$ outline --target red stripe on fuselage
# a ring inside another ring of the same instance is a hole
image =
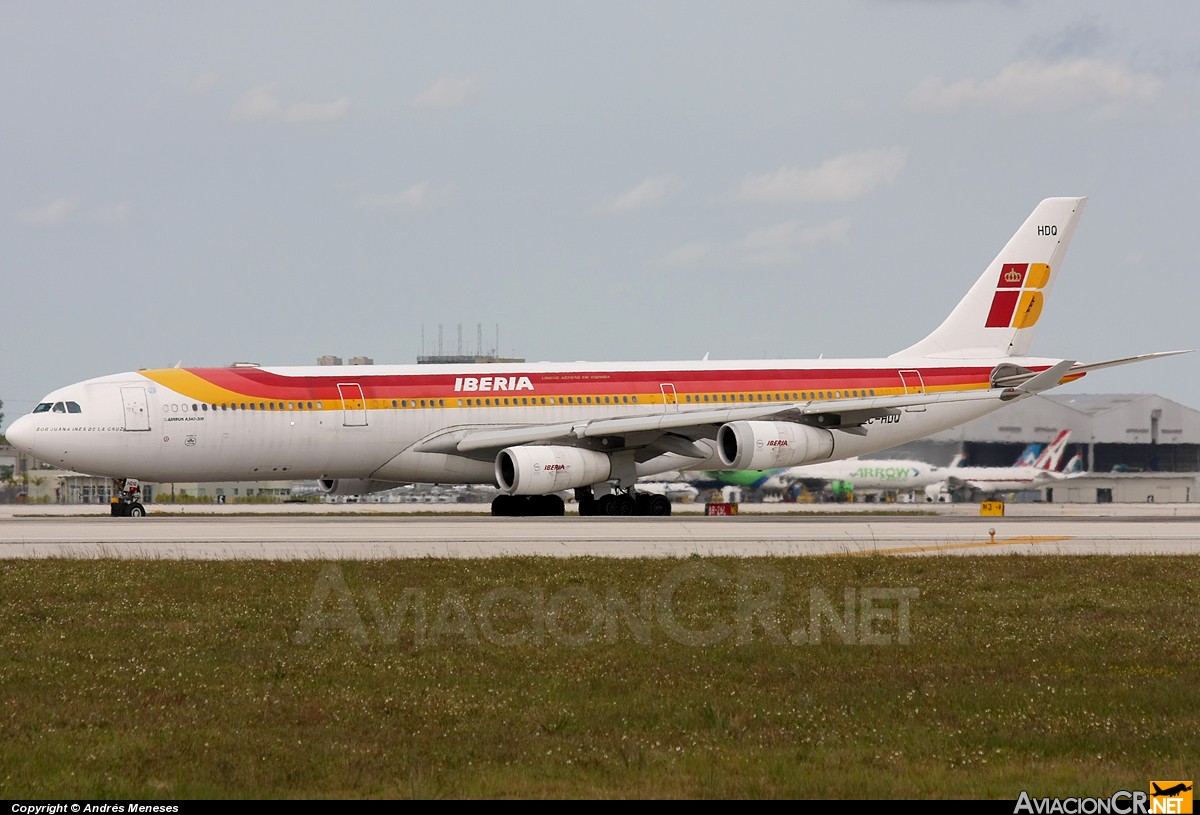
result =
[[[434,394],[438,396],[517,393],[547,395],[641,393],[657,393],[663,385],[673,386],[676,394],[749,391],[777,392],[885,389],[905,389],[898,369],[881,368],[722,370],[493,372],[465,366],[461,374],[375,373],[366,365],[362,370],[331,375],[287,375],[257,368],[211,368],[187,369],[190,373],[218,387],[256,399],[339,399],[338,384],[360,384],[367,399],[422,397]],[[919,370],[926,390],[938,390],[987,383],[991,367],[933,367]],[[455,392],[456,379],[491,379],[491,388]],[[495,381],[502,377],[510,386],[524,376],[534,389],[495,388]]]

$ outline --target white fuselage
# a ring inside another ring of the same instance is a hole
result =
[[[461,452],[454,441],[472,431],[590,422],[599,419],[711,413],[716,409],[827,403],[987,388],[992,362],[884,359],[859,360],[609,364],[591,363],[465,366],[368,366],[280,368],[170,369],[115,374],[75,384],[49,394],[36,412],[20,418],[9,428],[8,439],[40,460],[83,473],[157,481],[275,480],[317,478],[439,483],[495,483],[496,449]],[[920,438],[985,414],[1004,404],[996,399],[911,406],[865,423],[863,435],[834,431],[834,459],[861,455]],[[722,469],[712,444],[719,420],[689,434],[709,456],[702,458],[662,450],[637,458],[638,476],[679,468]],[[1011,360],[1030,367],[1048,365],[1052,360]],[[633,432],[620,442],[635,448],[639,437]],[[78,413],[57,410],[66,402],[78,405]]]

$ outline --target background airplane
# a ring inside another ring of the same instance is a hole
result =
[[[974,478],[999,478],[1001,473],[1007,475],[1010,481],[1023,483],[1031,478],[1028,472],[1052,470],[1058,466],[1070,431],[1063,431],[1051,444],[1029,443],[1010,467],[973,468],[962,466],[963,456],[957,453],[950,466],[944,467],[912,459],[866,459],[856,458],[798,466],[776,470],[677,472],[657,477],[656,480],[690,484],[700,490],[722,489],[731,485],[748,491],[759,490],[768,493],[786,493],[801,486],[813,493],[829,491],[839,498],[862,492],[888,492],[903,493],[934,488],[929,492],[939,500],[948,500],[949,490],[962,486]]]
[[[974,467],[966,465],[945,469],[943,479],[926,487],[926,499],[930,501],[944,501],[946,496],[956,491],[973,490],[986,494],[1018,491],[1033,488],[1065,476],[1058,471],[1071,430],[1067,429],[1060,432],[1051,443],[1047,444],[1031,465],[1016,465],[1008,467]]]

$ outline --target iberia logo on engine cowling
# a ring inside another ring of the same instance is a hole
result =
[[[1003,263],[985,326],[997,328],[1029,328],[1037,322],[1043,305],[1043,289],[1050,279],[1050,266],[1042,263]]]

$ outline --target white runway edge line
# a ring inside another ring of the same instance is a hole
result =
[[[532,556],[665,557],[829,556],[873,554],[912,555],[1038,554],[1177,555],[1200,554],[1200,516],[1183,519],[1123,518],[890,518],[878,516],[850,520],[794,517],[762,519],[593,519],[567,528],[544,519],[408,518],[299,518],[238,516],[221,518],[158,518],[153,523],[95,518],[13,518],[0,523],[0,558],[48,557],[158,559],[381,559],[423,557],[479,558]]]

